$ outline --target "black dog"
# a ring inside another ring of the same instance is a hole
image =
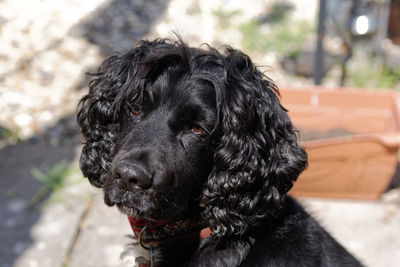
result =
[[[222,53],[208,46],[200,49],[188,47],[184,41],[163,40],[141,41],[128,53],[111,57],[104,62],[89,85],[90,91],[80,102],[78,119],[85,141],[80,163],[83,172],[93,185],[104,188],[105,203],[111,206],[115,205],[129,217],[140,244],[153,252],[150,261],[157,266],[361,266],[358,262],[328,234],[292,198],[285,196],[307,164],[307,155],[297,142],[296,133],[284,108],[279,104],[277,87],[256,68],[248,56],[229,47]],[[205,228],[212,234],[199,237],[200,231]]]

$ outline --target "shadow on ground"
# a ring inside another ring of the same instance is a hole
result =
[[[83,22],[72,29],[70,34],[77,36],[83,37],[93,44],[98,46],[104,56],[109,56],[115,52],[122,52],[131,48],[135,41],[145,36],[150,30],[153,25],[163,14],[169,0],[113,0],[105,6],[101,7],[86,18]]]
[[[137,40],[139,40],[149,33],[153,26],[164,13],[169,0],[114,0],[107,4],[97,9],[80,23],[71,29],[69,33],[71,35],[86,39],[90,43],[97,46],[101,52],[103,59],[115,54],[129,50]],[[82,75],[82,79],[77,86],[77,90],[86,90],[90,77],[89,75]],[[97,65],[87,69],[85,73],[95,73],[98,67]]]
[[[42,198],[37,198],[37,203],[33,203],[37,194],[43,189],[43,184],[32,177],[32,170],[36,168],[44,172],[61,161],[65,161],[66,166],[75,158],[76,148],[79,143],[79,136],[77,127],[74,116],[65,118],[61,119],[56,126],[48,129],[43,133],[28,140],[11,145],[6,146],[0,150],[0,203],[5,203],[5,205],[0,205],[1,229],[0,238],[3,242],[0,243],[0,250],[1,266],[12,266],[14,262],[33,242],[30,230],[37,222],[41,215],[41,205],[49,198],[49,193],[45,194]]]

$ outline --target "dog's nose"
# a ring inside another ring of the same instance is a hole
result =
[[[116,179],[121,179],[122,182],[126,185],[128,189],[133,187],[138,186],[144,189],[150,188],[151,184],[151,174],[142,167],[138,165],[132,163],[124,162],[119,163],[114,170],[114,174]]]

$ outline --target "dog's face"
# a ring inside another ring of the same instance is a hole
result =
[[[297,137],[285,109],[279,104],[277,87],[253,65],[249,57],[237,50],[226,48],[223,54],[214,49],[190,48],[181,41],[156,40],[151,42],[143,41],[127,53],[111,57],[104,62],[89,85],[90,92],[80,101],[78,121],[85,140],[80,162],[83,173],[96,187],[104,187],[105,201],[108,205],[116,205],[125,213],[131,216],[151,220],[160,220],[197,214],[211,227],[214,239],[234,235],[240,235],[274,214],[279,209],[285,195],[306,165],[307,159],[305,152],[297,143]]]
[[[213,166],[213,131],[216,124],[216,97],[214,87],[200,79],[201,75],[181,72],[178,76],[170,71],[166,71],[145,88],[143,99],[126,99],[120,117],[120,127],[116,138],[112,163],[104,184],[105,202],[109,205],[117,205],[121,211],[136,218],[141,218],[149,220],[159,220],[178,217],[187,214],[189,210],[193,211],[198,205],[201,189]]]

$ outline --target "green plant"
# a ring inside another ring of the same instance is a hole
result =
[[[270,11],[268,16],[270,21],[273,23],[278,23],[284,21],[286,17],[287,13],[287,11],[282,3],[278,2],[272,4],[271,11]]]
[[[2,139],[5,138],[3,139],[7,139],[11,137],[12,135],[12,134],[11,130],[10,130],[6,128],[4,128],[0,126],[1,136]]]
[[[381,75],[379,80],[378,81],[378,88],[389,88],[394,89],[397,84],[397,83],[400,79],[400,71],[398,70],[390,69],[385,66],[383,66],[381,70]]]
[[[269,51],[274,52],[283,57],[296,55],[299,52],[307,35],[312,32],[312,25],[307,21],[295,22],[296,27],[293,26],[293,23],[289,23],[289,21],[284,20],[279,23],[273,24],[268,29],[261,24],[258,20],[254,19],[240,25],[239,29],[242,35],[242,45],[245,50],[251,50],[262,53]]]
[[[239,29],[242,35],[242,47],[247,50],[252,50],[261,51],[265,50],[265,44],[264,42],[267,37],[266,33],[260,30],[260,23],[255,19],[253,19],[239,25]]]
[[[241,12],[240,10],[236,10],[228,11],[221,8],[218,9],[214,10],[213,9],[212,14],[217,18],[218,22],[218,26],[220,29],[224,29],[228,28],[231,24],[231,19],[240,14]]]
[[[66,182],[66,178],[79,171],[78,166],[70,167],[68,162],[66,160],[62,160],[49,167],[45,172],[36,167],[32,167],[31,171],[32,177],[44,185],[35,195],[30,202],[29,206],[34,207],[38,205],[43,199],[46,195],[51,194],[53,200],[60,199],[60,197],[56,194],[59,190],[65,186]]]
[[[349,86],[353,87],[366,88],[383,88],[394,89],[400,79],[400,71],[390,69],[384,65],[380,66],[375,66],[371,58],[367,64],[360,64],[357,68],[350,69],[348,77],[348,82]]]
[[[4,128],[0,126],[0,139],[7,139],[14,143],[17,143],[21,141],[19,134],[20,130],[19,129],[15,127],[14,129]]]

